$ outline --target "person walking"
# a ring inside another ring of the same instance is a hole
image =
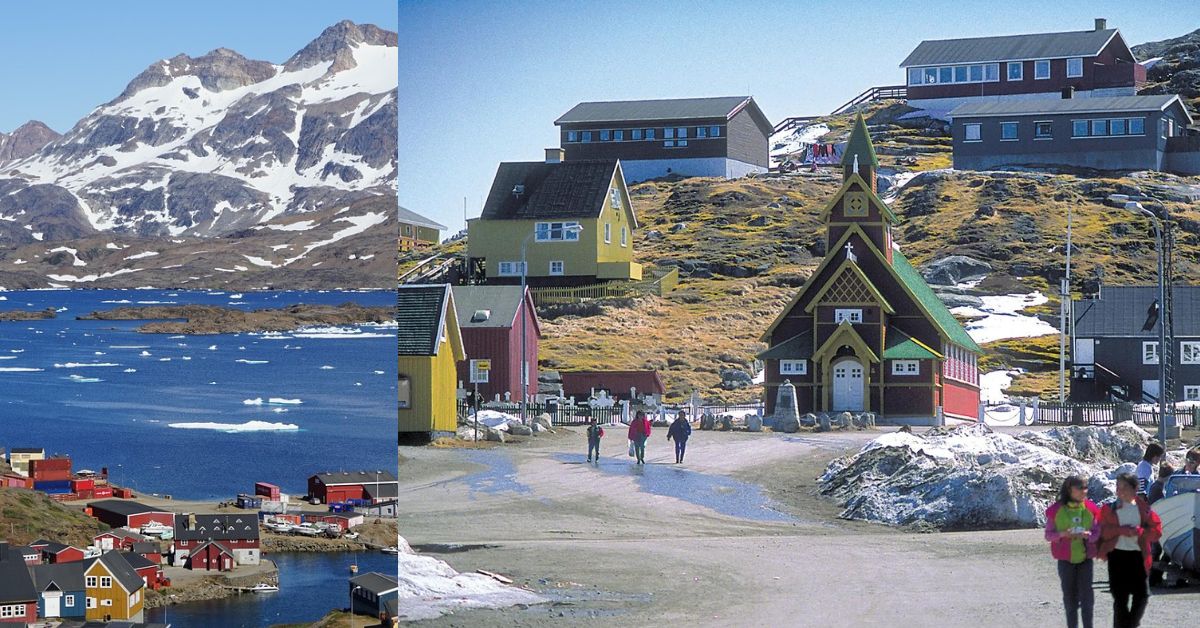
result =
[[[686,445],[692,431],[692,428],[683,411],[680,411],[676,419],[669,427],[667,437],[668,440],[674,440],[675,446],[676,465],[683,462]]]
[[[645,444],[651,433],[651,425],[649,419],[644,411],[639,410],[636,414],[634,419],[630,423],[628,431],[628,438],[632,441],[637,464],[644,464],[645,448]]]
[[[1101,539],[1098,556],[1108,561],[1109,584],[1114,603],[1114,628],[1138,628],[1149,599],[1149,577],[1152,563],[1151,545],[1160,539],[1162,534],[1161,518],[1150,508],[1146,499],[1137,493],[1139,478],[1133,474],[1123,473],[1116,478],[1117,499],[1101,509]]]
[[[590,420],[586,431],[588,444],[587,462],[593,461],[593,452],[594,450],[595,460],[598,463],[600,455],[600,445],[601,439],[604,435],[604,430],[597,424],[597,420],[593,416]]]
[[[1101,529],[1099,507],[1087,498],[1086,479],[1074,475],[1066,478],[1060,488],[1058,498],[1046,511],[1045,539],[1050,543],[1051,554],[1056,560],[1068,628],[1078,628],[1081,619],[1083,628],[1093,628],[1094,595],[1092,587],[1094,568],[1093,560],[1097,555]]]
[[[1162,445],[1153,442],[1147,445],[1143,458],[1136,467],[1137,493],[1143,496],[1148,494],[1150,486],[1154,480],[1154,469],[1162,460],[1164,456],[1164,449]]]

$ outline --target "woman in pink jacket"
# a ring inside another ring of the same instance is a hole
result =
[[[1080,617],[1084,628],[1093,628],[1094,595],[1092,587],[1093,579],[1093,559],[1098,556],[1098,546],[1101,534],[1100,509],[1088,499],[1085,479],[1079,476],[1069,476],[1062,484],[1058,498],[1046,511],[1045,539],[1050,543],[1052,555],[1057,561],[1068,628],[1078,628]]]
[[[644,464],[645,444],[651,433],[651,424],[644,411],[638,411],[633,419],[630,423],[628,431],[628,438],[632,441],[637,464]]]

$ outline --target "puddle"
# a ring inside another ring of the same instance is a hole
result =
[[[499,452],[487,450],[463,450],[461,457],[468,462],[483,466],[485,470],[459,478],[457,481],[466,483],[472,493],[479,492],[490,494],[498,494],[508,492],[512,492],[520,494],[530,494],[532,489],[516,480],[517,474],[516,467],[508,456]]]
[[[724,476],[704,474],[675,465],[661,464],[634,465],[620,459],[602,459],[598,464],[588,463],[579,454],[559,454],[554,457],[562,462],[570,464],[583,464],[597,468],[600,472],[613,475],[634,475],[642,492],[676,498],[730,516],[759,521],[784,522],[796,522],[795,518],[775,509],[775,502],[766,497],[758,486]]]

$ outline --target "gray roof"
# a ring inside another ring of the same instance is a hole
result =
[[[729,118],[748,103],[753,102],[750,96],[730,96],[722,97],[598,102],[581,102],[555,121],[556,125],[574,123],[607,122],[659,121],[693,119]]]
[[[251,514],[197,514],[192,516],[195,520],[195,525],[189,530],[189,517],[185,515],[175,515],[174,535],[176,539],[186,541],[198,540],[202,541],[213,540],[259,540],[259,529],[257,517]]]
[[[814,350],[811,330],[806,330],[760,353],[756,357],[761,360],[772,359],[782,360],[787,359],[811,359]]]
[[[905,59],[899,67],[988,62],[1094,56],[1099,53],[1113,36],[1117,34],[1117,29],[1095,30],[1000,36],[922,41]]]
[[[155,567],[159,565],[139,554],[132,552],[119,552],[122,556],[135,570],[150,567]]]
[[[153,507],[137,502],[118,499],[112,499],[88,503],[88,506],[94,511],[98,509],[103,510],[128,517],[132,515],[147,513],[157,513],[170,512],[163,509]]]
[[[69,562],[56,564],[34,565],[31,570],[36,590],[40,592],[48,590],[52,584],[59,590],[65,592],[83,591],[85,588],[83,562]]]
[[[426,227],[438,230],[446,230],[447,227],[420,215],[402,206],[398,206],[398,210],[399,222]]]
[[[373,500],[390,499],[394,499],[398,498],[398,483],[383,483],[378,485],[374,484],[365,487],[366,494]]]
[[[346,484],[374,484],[380,482],[398,483],[396,476],[389,471],[385,470],[377,471],[335,472],[330,472],[320,473],[316,475],[325,485]]]
[[[29,602],[37,599],[37,594],[33,584],[33,580],[18,548],[13,548],[4,544],[0,544],[0,576],[0,604]]]
[[[393,575],[385,574],[377,572],[370,572],[349,579],[351,586],[359,586],[378,595],[398,589],[398,577]]]
[[[397,297],[398,349],[399,356],[436,356],[445,314],[450,292],[448,283],[437,285],[402,285],[398,287]]]
[[[541,219],[594,218],[600,216],[619,162],[614,159],[602,160],[570,160],[558,163],[532,162],[506,162],[500,164],[480,217],[486,220],[514,219],[518,220]],[[520,195],[514,192],[518,185],[523,187]]]
[[[120,552],[108,551],[98,557],[86,559],[83,563],[85,574],[97,560],[101,562],[118,582],[122,584],[123,588],[130,593],[143,589],[146,584]]]
[[[1009,100],[974,102],[968,102],[958,106],[948,114],[951,118],[966,117],[983,117],[1013,115],[1035,115],[1109,113],[1160,111],[1165,109],[1177,100],[1181,103],[1179,95],[1167,94],[1151,95],[1074,98],[1043,98],[1024,100]]]
[[[521,286],[455,286],[453,290],[455,307],[460,328],[509,328],[513,326],[521,299]],[[481,312],[487,312],[486,317]]]
[[[1110,337],[1145,337],[1149,339],[1157,338],[1158,330],[1157,319],[1153,319],[1151,309],[1158,298],[1157,286],[1102,286],[1099,299],[1088,299],[1074,300],[1075,336],[1083,338]],[[1173,316],[1174,332],[1177,337],[1200,338],[1200,286],[1186,286],[1178,285],[1173,287]]]

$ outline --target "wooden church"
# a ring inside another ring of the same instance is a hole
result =
[[[976,420],[980,397],[977,358],[983,353],[894,243],[892,230],[898,219],[877,194],[876,170],[879,164],[864,119],[859,114],[842,158],[843,185],[823,210],[827,255],[781,314],[772,323],[761,339],[770,347],[758,356],[765,362],[766,413],[773,414],[780,385],[787,381],[794,385],[799,412],[872,412],[887,422],[929,423],[940,407],[947,418]]]

